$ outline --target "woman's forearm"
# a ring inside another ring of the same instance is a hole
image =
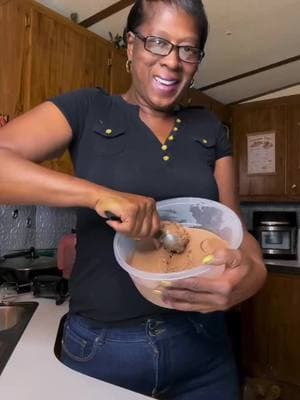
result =
[[[157,213],[154,199],[148,197],[116,191],[91,182],[43,167],[19,156],[11,150],[0,148],[0,204],[37,204],[61,207],[86,207],[94,210],[101,217],[106,217],[106,212],[109,211],[119,217],[119,220],[107,222],[114,230],[135,237],[153,236],[160,227],[160,220]]]
[[[59,172],[44,167],[22,158],[10,150],[0,148],[0,204],[41,204],[50,206],[67,207],[85,207],[94,208],[101,195],[110,190],[84,180]]]

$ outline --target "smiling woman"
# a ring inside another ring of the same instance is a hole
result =
[[[204,54],[204,47],[207,35],[207,21],[202,7],[194,2],[160,2],[151,1],[147,2],[137,2],[130,12],[125,30],[125,37],[128,49],[128,59],[131,64],[131,71],[135,89],[128,91],[126,99],[130,102],[137,101],[136,96],[141,97],[138,101],[150,104],[156,109],[173,107],[174,102],[178,102],[184,91],[190,84]]]
[[[221,122],[204,108],[184,109],[179,107],[180,100],[189,86],[204,54],[208,23],[201,0],[137,0],[130,11],[125,32],[129,70],[132,76],[132,84],[128,91],[119,96],[110,96],[98,89],[82,89],[56,97],[8,123],[0,129],[0,201],[9,204],[39,204],[77,208],[76,258],[70,279],[70,311],[64,325],[61,358],[66,365],[83,373],[158,399],[175,400],[238,400],[239,392],[235,366],[225,326],[223,311],[253,295],[261,286],[265,277],[265,270],[259,249],[254,239],[246,231],[240,248],[216,251],[208,257],[214,265],[226,265],[221,277],[211,279],[200,277],[161,283],[160,293],[170,310],[151,303],[138,292],[127,273],[120,268],[113,254],[113,239],[116,231],[134,238],[154,237],[161,230],[161,223],[156,207],[156,201],[180,197],[199,197],[219,201],[239,213],[230,144]],[[76,177],[45,169],[36,163],[68,148],[72,156]],[[118,220],[105,219],[108,211],[116,216]]]

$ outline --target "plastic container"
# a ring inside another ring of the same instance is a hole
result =
[[[232,210],[220,203],[214,201],[201,198],[175,198],[173,199],[157,202],[157,210],[162,220],[174,221],[188,227],[205,229],[214,233],[227,242],[229,248],[235,249],[240,246],[243,236],[242,226],[239,217]],[[120,266],[129,273],[135,285],[141,294],[149,301],[160,306],[167,307],[163,302],[158,294],[152,292],[159,286],[161,281],[169,281],[187,278],[200,275],[208,277],[215,277],[219,275],[224,271],[224,267],[211,265],[200,265],[197,267],[182,271],[169,273],[153,273],[140,270],[130,266],[127,262],[131,257],[135,249],[136,242],[132,239],[119,233],[116,233],[113,244],[115,256]]]

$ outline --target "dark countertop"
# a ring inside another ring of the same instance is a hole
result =
[[[285,273],[290,274],[300,274],[300,260],[294,260],[274,259],[264,259],[265,263],[269,272]]]

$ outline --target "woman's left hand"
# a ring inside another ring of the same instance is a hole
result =
[[[240,250],[231,250],[227,249],[216,252],[210,262],[213,265],[225,265],[225,270],[218,278],[197,277],[176,281],[161,282],[161,296],[166,305],[177,310],[206,313],[215,311],[226,310],[254,295],[262,286],[266,277],[266,271],[260,251],[256,241],[250,234],[246,233]]]

